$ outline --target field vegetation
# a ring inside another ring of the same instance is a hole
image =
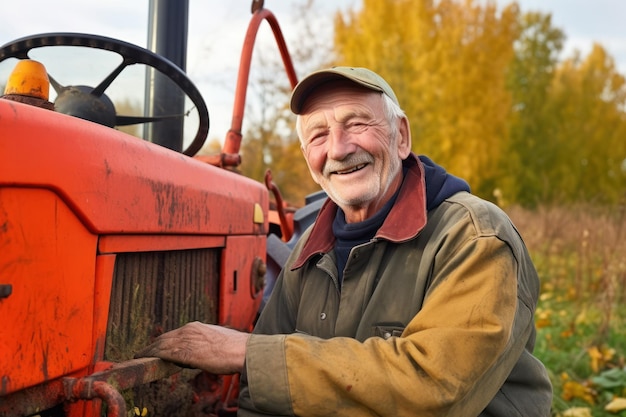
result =
[[[566,208],[539,208],[531,211],[515,207],[507,210],[523,236],[530,250],[542,281],[542,292],[536,314],[538,333],[535,353],[548,368],[554,389],[553,404],[553,416],[584,417],[626,416],[626,275],[626,206],[602,209],[584,204]]]

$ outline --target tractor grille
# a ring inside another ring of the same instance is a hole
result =
[[[118,361],[132,359],[135,352],[146,346],[155,336],[195,320],[207,323],[216,323],[217,317],[220,249],[199,249],[192,250],[161,252],[127,253],[117,255],[112,286],[105,353],[105,360]]]

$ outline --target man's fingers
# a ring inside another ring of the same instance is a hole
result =
[[[245,358],[245,347],[249,334],[219,326],[193,322],[185,325],[175,330],[162,334],[150,345],[136,353],[135,357],[157,357],[184,367],[198,368],[212,373],[225,374],[241,372]]]
[[[176,363],[180,366],[193,367],[192,360],[189,349],[185,348],[185,340],[180,338],[163,338],[159,337],[155,342],[135,354],[135,358],[146,357],[158,357],[164,360]]]
[[[134,357],[136,358],[149,357],[160,357],[159,354],[160,349],[153,343],[153,344],[148,346],[141,350],[136,353]]]

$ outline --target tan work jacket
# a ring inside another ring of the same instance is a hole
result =
[[[532,354],[535,338],[534,313],[539,291],[539,280],[522,240],[506,215],[494,205],[465,192],[457,193],[426,214],[424,173],[421,163],[411,156],[409,169],[396,202],[374,239],[352,249],[344,272],[342,289],[338,283],[331,227],[337,208],[330,200],[323,207],[315,224],[299,241],[279,278],[248,345],[240,399],[239,416],[263,415],[332,416],[455,416],[542,417],[550,415],[551,387],[545,368]]]

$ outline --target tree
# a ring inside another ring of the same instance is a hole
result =
[[[605,204],[615,203],[626,196],[625,83],[609,54],[598,44],[584,60],[578,55],[561,63],[558,59],[565,37],[563,32],[553,27],[550,14],[532,13],[521,14],[516,2],[498,10],[492,2],[475,2],[471,0],[364,0],[361,9],[337,14],[335,42],[337,64],[370,67],[387,79],[394,88],[411,122],[414,150],[431,156],[450,171],[467,179],[475,193],[486,198],[502,197],[509,202],[533,207],[541,203],[593,201]]]
[[[547,108],[548,97],[565,37],[562,31],[552,26],[551,15],[533,12],[521,15],[521,33],[514,45],[515,54],[507,74],[507,84],[512,96],[512,111],[509,126],[509,134],[510,140],[508,149],[501,161],[501,179],[499,183],[500,190],[506,199],[520,203],[526,206],[535,206],[546,198],[549,192],[546,188],[548,183],[546,174],[554,163],[559,150],[550,139],[549,126],[550,115]]]
[[[452,172],[467,179],[477,194],[490,198],[500,173],[499,161],[506,148],[508,133],[507,125],[511,106],[511,95],[506,88],[506,70],[513,56],[513,44],[519,33],[519,11],[516,4],[511,4],[499,12],[494,3],[479,4],[469,0],[463,2],[450,0],[364,0],[361,11],[337,16],[335,44],[340,64],[370,67],[388,80],[393,87],[411,122],[414,151],[428,154]]]
[[[550,187],[550,200],[579,201],[593,201],[605,204],[617,203],[626,196],[626,172],[623,167],[626,156],[626,82],[623,76],[617,72],[614,61],[600,45],[595,44],[591,52],[585,59],[581,59],[578,53],[563,62],[557,72],[552,86],[548,105],[551,116],[549,138],[559,148],[549,173]]]

